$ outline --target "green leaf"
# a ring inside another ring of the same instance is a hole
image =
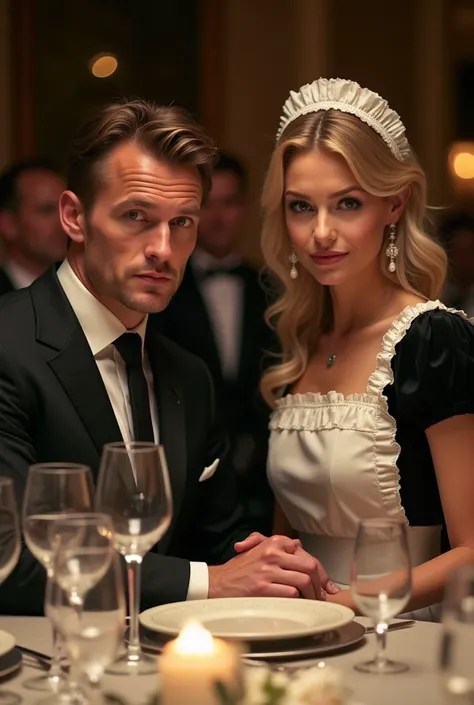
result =
[[[118,696],[109,692],[104,695],[104,700],[107,705],[132,705],[132,704]],[[161,699],[159,693],[156,693],[147,701],[146,705],[160,705]]]
[[[278,705],[283,698],[286,692],[286,688],[282,686],[278,686],[273,683],[272,675],[273,674],[269,673],[266,683],[264,684],[263,691],[268,698],[264,705]]]
[[[127,702],[118,696],[114,694],[110,693],[105,693],[104,696],[104,700],[107,705],[128,705]]]

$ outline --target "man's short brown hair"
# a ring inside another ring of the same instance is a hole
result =
[[[159,106],[143,100],[132,100],[119,102],[103,106],[82,125],[75,137],[69,163],[68,182],[68,189],[74,192],[81,201],[86,210],[90,209],[101,186],[100,175],[100,167],[107,155],[120,143],[135,142],[152,155],[175,165],[195,167],[198,171],[201,178],[203,189],[203,199],[207,196],[211,187],[212,168],[216,159],[217,151],[211,138],[203,127],[198,124],[187,111],[178,107]]]

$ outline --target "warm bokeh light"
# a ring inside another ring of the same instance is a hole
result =
[[[474,141],[461,141],[452,143],[450,148],[448,162],[454,188],[461,193],[472,192],[474,181]]]
[[[459,178],[464,179],[474,179],[474,154],[467,152],[461,152],[454,157],[453,162],[453,169],[455,173]]]
[[[189,621],[183,628],[174,643],[174,650],[178,653],[182,654],[209,655],[214,653],[215,649],[214,641],[212,636],[198,621]]]
[[[116,70],[118,66],[118,62],[115,56],[111,54],[102,53],[94,56],[90,62],[90,69],[93,75],[98,78],[105,78],[111,76]]]

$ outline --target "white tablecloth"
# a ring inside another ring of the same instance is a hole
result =
[[[374,635],[368,636],[362,646],[350,652],[326,657],[324,661],[343,671],[345,684],[351,689],[355,701],[364,705],[445,705],[437,671],[438,656],[442,626],[434,623],[419,622],[413,627],[388,634],[389,655],[395,659],[400,659],[409,664],[410,670],[406,673],[389,676],[379,676],[361,673],[354,670],[353,666],[356,662],[372,657],[374,649]],[[51,646],[51,635],[48,621],[43,618],[13,617],[0,617],[0,628],[14,635],[18,644],[49,654]],[[131,705],[144,705],[157,688],[157,676],[105,676],[104,681],[105,692],[113,692],[128,700]],[[1,685],[0,689],[16,692],[22,696],[22,705],[34,705],[44,694],[22,688],[22,681],[41,672],[25,665],[17,675]],[[366,625],[368,620],[359,619]]]

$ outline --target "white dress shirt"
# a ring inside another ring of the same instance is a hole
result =
[[[221,273],[198,282],[211,323],[220,359],[222,372],[224,379],[234,380],[237,376],[241,350],[244,284],[241,278],[230,274]],[[231,268],[240,264],[240,259],[235,254],[223,259],[217,259],[203,250],[196,250],[191,260],[192,265],[199,279],[200,272],[216,269]]]
[[[111,403],[123,440],[127,442],[134,440],[133,424],[125,362],[113,344],[123,333],[138,333],[142,339],[143,367],[148,387],[151,414],[155,443],[159,442],[158,412],[151,368],[144,345],[147,321],[147,315],[134,330],[127,330],[114,314],[97,299],[80,281],[66,259],[61,265],[57,273],[61,285],[79,321],[90,347]],[[187,599],[204,599],[208,597],[209,583],[209,573],[206,563],[191,562]]]

